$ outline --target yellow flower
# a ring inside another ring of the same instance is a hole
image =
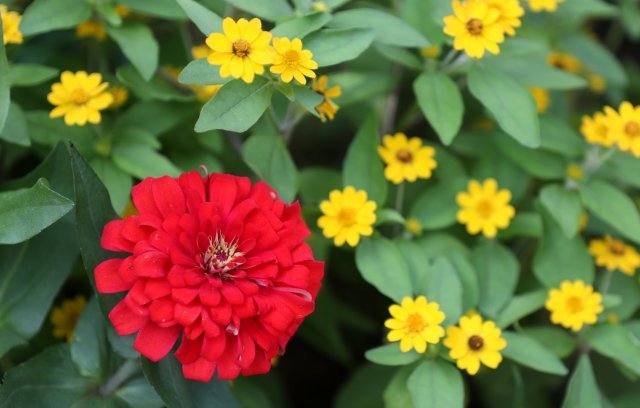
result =
[[[589,245],[589,252],[595,259],[596,265],[604,267],[610,271],[619,270],[625,274],[630,276],[634,275],[637,268],[640,267],[640,255],[633,246],[625,245],[624,242],[614,239],[607,234],[603,239],[596,239],[591,241]]]
[[[117,5],[115,8],[116,13],[122,18],[125,18],[131,15],[132,13],[131,8],[130,10],[127,6],[121,5]]]
[[[579,219],[579,232],[580,232],[584,231],[588,224],[589,220],[589,216],[587,212],[582,212]]]
[[[313,80],[312,87],[313,91],[323,96],[323,101],[315,107],[316,110],[321,117],[322,122],[326,122],[327,119],[332,120],[334,119],[339,107],[332,99],[337,98],[341,96],[341,88],[338,86],[334,86],[328,89],[328,77],[324,75],[318,78]]]
[[[224,85],[221,84],[217,85],[195,85],[190,87],[194,92],[197,100],[203,102],[207,102],[216,95],[219,89]]]
[[[578,73],[582,70],[583,66],[581,61],[573,55],[564,53],[551,52],[548,57],[547,60],[550,65],[562,70],[572,73]]]
[[[528,0],[529,8],[535,12],[548,11],[552,12],[557,10],[558,4],[565,0]]]
[[[615,313],[610,313],[605,317],[605,321],[608,323],[613,325],[618,324],[620,323],[620,319],[618,315]]]
[[[335,246],[342,246],[345,242],[349,245],[353,247],[357,246],[361,236],[370,236],[373,232],[373,225],[377,218],[375,213],[377,205],[374,201],[368,200],[366,191],[362,190],[356,191],[352,186],[346,186],[343,191],[337,190],[333,190],[329,196],[329,200],[325,200],[320,204],[320,208],[323,214],[318,220],[318,225],[323,231],[323,235],[327,238],[333,238]]]
[[[313,55],[311,51],[302,48],[302,41],[297,38],[290,40],[287,38],[273,38],[273,64],[270,69],[270,72],[280,75],[282,81],[286,83],[290,83],[294,77],[298,83],[302,85],[306,84],[306,77],[315,78],[316,74],[313,70],[318,68],[318,64],[312,59]]]
[[[605,80],[602,76],[595,74],[591,74],[588,78],[589,86],[592,91],[596,93],[600,94],[604,93],[607,87],[606,81]]]
[[[99,41],[104,41],[106,37],[105,27],[104,23],[97,21],[86,21],[76,26],[76,34],[78,38],[94,38]]]
[[[84,297],[79,295],[74,298],[63,301],[61,306],[53,308],[50,316],[50,320],[53,325],[53,336],[60,338],[65,337],[67,342],[71,342],[74,330],[81,313],[85,307],[86,301]]]
[[[413,348],[419,353],[424,353],[427,349],[427,344],[437,344],[445,334],[445,332],[441,325],[445,318],[445,314],[439,310],[439,305],[434,302],[429,302],[425,296],[419,296],[414,300],[409,297],[404,297],[400,305],[394,304],[389,307],[389,312],[392,317],[385,321],[385,326],[391,330],[387,336],[388,341],[392,342],[396,342],[400,341],[400,348],[402,352],[408,352]]]
[[[522,23],[520,19],[524,14],[524,10],[521,6],[518,0],[474,0],[477,1],[481,1],[486,2],[490,9],[494,9],[499,12],[499,16],[497,24],[500,25],[505,34],[512,36],[516,33],[515,28],[520,27]]]
[[[628,102],[623,102],[620,106],[618,113],[610,115],[610,131],[611,137],[617,143],[620,150],[631,152],[635,157],[640,157],[640,106],[634,106]]]
[[[534,99],[539,113],[543,113],[547,111],[550,105],[550,97],[548,91],[545,89],[537,87],[530,87],[529,90],[532,95]]]
[[[193,58],[197,60],[198,59],[205,58],[209,57],[212,53],[211,49],[205,44],[195,46],[191,48],[191,54]]]
[[[511,220],[515,214],[515,209],[509,203],[511,199],[511,193],[507,190],[498,190],[498,186],[495,179],[489,178],[482,184],[475,180],[470,181],[468,185],[468,191],[458,193],[456,200],[461,208],[457,214],[457,219],[460,223],[465,224],[468,232],[473,235],[480,233],[489,238],[495,237],[498,229],[507,228]]]
[[[575,181],[581,181],[584,177],[584,173],[583,169],[581,165],[576,163],[572,163],[567,166],[566,174],[567,178],[568,178]]]
[[[420,53],[421,51],[421,55],[425,58],[431,59],[436,58],[440,55],[441,51],[441,50],[440,46],[436,45],[432,45],[432,46],[421,48]]]
[[[594,324],[597,320],[597,315],[603,311],[602,301],[602,297],[599,293],[595,292],[591,285],[587,285],[581,280],[577,280],[573,282],[566,280],[561,283],[560,289],[550,289],[545,306],[551,313],[551,321],[573,331],[580,331],[585,324]]]
[[[0,17],[2,22],[3,32],[3,42],[5,45],[10,43],[13,44],[23,44],[23,36],[19,29],[22,17],[19,13],[12,11],[8,11],[7,6],[0,3]]]
[[[598,144],[607,147],[613,146],[616,143],[610,130],[612,120],[617,114],[613,109],[605,106],[604,113],[600,112],[595,113],[593,117],[587,116],[583,116],[580,131],[588,142],[594,144]]]
[[[423,229],[422,223],[416,218],[407,218],[405,225],[405,229],[414,235],[419,235],[422,233]]]
[[[497,368],[502,360],[502,356],[500,352],[507,346],[507,342],[501,336],[501,330],[495,326],[493,321],[483,321],[481,317],[477,314],[472,316],[464,316],[460,318],[459,325],[447,328],[447,336],[444,341],[444,345],[450,349],[449,356],[455,360],[459,369],[464,369],[471,375],[475,375],[479,370],[481,363],[486,366],[493,369]]]
[[[111,95],[113,100],[109,107],[109,108],[116,109],[124,105],[127,101],[129,96],[129,92],[125,87],[117,86],[112,86],[108,88],[108,91]]]
[[[454,48],[457,50],[463,50],[471,57],[476,58],[480,58],[484,56],[485,50],[494,54],[499,54],[500,50],[498,44],[504,42],[504,30],[502,24],[499,23],[500,13],[498,10],[489,7],[485,2],[475,1],[461,3],[457,0],[453,0],[453,4],[454,15],[448,16],[444,18],[445,27],[444,32],[448,35],[454,37]]]
[[[311,6],[314,11],[325,12],[329,11],[330,10],[328,6],[325,2],[321,1],[314,1],[311,5]]]
[[[425,179],[429,179],[432,174],[432,170],[436,168],[437,164],[434,158],[435,154],[435,149],[428,146],[422,146],[421,138],[415,137],[408,139],[406,135],[402,133],[396,133],[394,136],[389,135],[383,136],[383,145],[378,147],[378,151],[382,159],[386,164],[385,173],[385,177],[392,182],[396,184],[400,184],[404,181],[415,182],[418,178]]]
[[[52,85],[52,92],[48,94],[48,101],[56,107],[50,113],[50,118],[55,118],[64,116],[65,123],[69,126],[77,125],[83,126],[88,122],[95,124],[100,123],[101,119],[100,111],[109,107],[113,101],[113,96],[107,91],[108,83],[102,81],[102,77],[99,73],[88,74],[84,71],[80,71],[73,73],[69,71],[64,71],[61,76],[61,82]]]
[[[207,59],[210,64],[220,66],[220,74],[223,79],[231,76],[235,78],[240,78],[247,83],[252,83],[256,74],[261,75],[264,71],[264,65],[271,63],[270,41],[272,37],[271,33],[262,30],[262,22],[256,18],[249,21],[243,18],[236,21],[228,17],[223,20],[223,33],[213,33],[207,38],[206,43],[213,51]]]

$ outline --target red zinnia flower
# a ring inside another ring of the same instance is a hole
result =
[[[152,361],[158,361],[168,353],[182,334],[182,340],[174,356],[181,362],[185,378],[209,381],[216,370],[220,379],[269,372],[271,359],[281,352],[304,318],[312,312],[323,273],[323,263],[315,261],[310,247],[302,241],[310,234],[302,218],[299,204],[288,205],[278,199],[276,193],[262,181],[252,186],[248,178],[217,174],[204,178],[195,171],[178,177],[147,178],[132,189],[133,201],[139,215],[109,222],[103,231],[102,246],[107,250],[130,253],[127,258],[106,260],[95,268],[96,287],[100,293],[128,292],[108,315],[119,335],[137,334],[134,348]]]

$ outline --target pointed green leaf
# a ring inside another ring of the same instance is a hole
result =
[[[132,22],[128,22],[119,27],[106,26],[106,30],[108,34],[119,46],[124,54],[138,71],[144,80],[149,81],[153,76],[158,66],[159,54],[159,46],[150,28],[146,24]]]
[[[382,365],[394,366],[410,364],[418,360],[422,356],[413,350],[407,352],[403,352],[400,350],[399,343],[392,343],[369,350],[365,353],[365,357],[370,361]]]
[[[565,397],[562,408],[603,408],[604,404],[598,386],[588,354],[582,354],[579,359],[576,367],[569,381]]]
[[[558,357],[531,337],[521,334],[510,332],[503,332],[502,336],[507,342],[507,347],[500,352],[506,357],[520,364],[541,372],[558,375],[565,375],[569,372]]]
[[[465,394],[463,380],[459,370],[454,367],[448,362],[441,359],[435,359],[433,360],[428,360],[419,365],[411,375],[408,380],[407,385],[412,397],[413,404],[415,408],[461,408],[464,406]]]
[[[393,241],[383,238],[372,238],[363,240],[356,249],[356,264],[358,269],[365,280],[377,288],[380,292],[399,304],[404,296],[412,296],[413,292],[409,268],[400,251]]]
[[[580,222],[580,218],[582,214],[582,205],[578,191],[573,190],[569,190],[557,184],[552,184],[544,187],[540,192],[540,201],[547,211],[559,225],[567,238],[573,238],[578,232]]]
[[[370,8],[361,8],[342,11],[335,14],[330,26],[338,28],[368,28],[374,31],[377,41],[383,44],[394,45],[402,47],[425,47],[429,45],[428,40],[420,33],[401,19],[384,11]]]
[[[214,32],[222,32],[222,18],[204,6],[193,0],[177,0],[178,3],[187,15],[204,35],[207,36]]]
[[[317,62],[320,67],[324,67],[334,65],[355,59],[363,53],[372,44],[374,37],[374,33],[370,29],[352,28],[346,29],[327,29],[319,31],[309,35],[305,40],[304,47],[313,53],[313,59]]]
[[[479,290],[479,309],[482,313],[491,318],[496,318],[498,314],[511,298],[517,284],[519,275],[519,262],[510,250],[496,242],[492,241],[484,241],[475,248],[472,255],[472,260],[478,274]]]
[[[449,145],[457,135],[461,127],[464,111],[464,106],[461,94],[457,84],[446,75],[438,71],[428,71],[419,76],[413,85],[414,91],[416,95],[418,103],[423,113],[442,141],[445,145]]]

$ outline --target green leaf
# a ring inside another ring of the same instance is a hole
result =
[[[394,209],[387,208],[385,209],[378,209],[376,212],[376,220],[375,225],[391,224],[395,224],[404,225],[406,221],[402,214]]]
[[[6,55],[5,47],[3,39],[2,25],[2,21],[0,21],[0,133],[4,129],[6,120],[9,112],[10,100],[10,84],[8,76],[9,71],[9,67]]]
[[[463,288],[454,266],[445,256],[436,258],[434,263],[430,267],[425,269],[425,276],[421,288],[415,288],[414,293],[426,295],[429,301],[435,301],[439,305],[441,310],[445,313],[445,325],[450,325],[455,324],[463,313]]]
[[[282,200],[286,202],[293,202],[295,198],[298,187],[298,175],[296,167],[281,137],[277,135],[263,134],[257,134],[250,137],[242,146],[242,157],[247,164],[259,177],[265,181],[278,192]]]
[[[222,18],[204,6],[193,0],[177,0],[177,2],[187,15],[204,35],[207,36],[214,32],[222,32]]]
[[[111,203],[114,209],[119,213],[123,211],[129,200],[132,186],[132,177],[113,164],[113,162],[104,158],[96,158],[91,161],[91,166],[98,176],[109,192]]]
[[[125,65],[116,71],[117,78],[125,85],[139,98],[144,101],[154,100],[167,101],[192,101],[193,97],[180,92],[171,86],[166,82],[154,77],[151,81],[146,81],[132,65]]]
[[[478,274],[479,290],[479,309],[482,313],[491,318],[496,318],[498,314],[511,298],[515,289],[519,275],[519,265],[517,260],[510,250],[496,242],[492,241],[484,241],[475,248],[472,254],[472,260]]]
[[[501,55],[500,57],[488,58],[487,63],[490,67],[494,68],[508,75],[523,86],[530,87],[538,87],[550,90],[567,90],[583,88],[587,86],[586,80],[578,76],[556,68],[549,65],[544,56],[536,57],[531,55],[513,56],[505,56]]]
[[[508,239],[516,236],[520,236],[538,238],[542,237],[542,229],[543,231],[541,216],[535,212],[521,212],[516,214],[514,218],[506,229],[499,231],[498,236],[499,238]]]
[[[329,194],[332,190],[341,189],[342,185],[342,176],[340,172],[333,169],[318,167],[308,167],[300,171],[299,176],[299,191],[302,201],[306,204],[317,204],[324,200],[328,200]]]
[[[127,128],[135,128],[145,130],[154,136],[158,136],[170,130],[186,118],[193,116],[193,110],[191,106],[176,102],[144,101],[136,104],[131,107],[119,117],[116,123],[116,129],[115,134],[118,135],[125,133]]]
[[[586,330],[586,337],[591,347],[599,353],[616,361],[637,375],[640,375],[640,339],[633,334],[627,326],[619,325],[604,325],[595,327]]]
[[[640,243],[640,215],[636,206],[632,199],[628,197],[625,193],[612,185],[602,181],[594,181],[582,187],[580,192],[584,203],[588,210],[604,221],[623,235],[637,243]]]
[[[496,145],[504,155],[508,157],[513,163],[524,170],[528,173],[544,180],[557,180],[564,179],[566,174],[566,166],[564,158],[556,154],[539,149],[533,149],[525,147],[500,132],[495,135]]]
[[[514,361],[520,364],[541,372],[558,375],[566,375],[568,371],[558,357],[531,337],[521,334],[510,332],[503,332],[502,336],[507,342],[507,347],[501,352],[505,357]]]
[[[582,354],[579,359],[576,367],[569,381],[565,397],[562,408],[604,407],[602,397],[600,393],[588,354]]]
[[[458,193],[466,189],[467,182],[467,178],[455,178],[450,180],[435,183],[428,185],[418,197],[414,203],[410,211],[411,217],[417,218],[421,223],[425,230],[436,230],[448,227],[456,223],[456,215],[459,210],[458,206],[453,204]]]
[[[371,29],[349,28],[347,29],[325,29],[309,35],[305,40],[304,47],[313,53],[313,59],[318,63],[319,67],[324,67],[334,65],[355,59],[363,53],[370,46],[374,39],[374,33]]]
[[[383,393],[384,405],[385,408],[414,408],[412,400],[412,396],[407,386],[408,380],[415,368],[415,365],[409,365],[398,370],[388,383]]]
[[[400,64],[406,67],[417,71],[421,71],[423,67],[423,63],[415,54],[408,50],[400,47],[382,44],[378,43],[375,48],[378,53],[389,60]]]
[[[390,91],[396,81],[388,75],[382,73],[372,72],[362,72],[344,71],[332,75],[331,80],[332,84],[342,87],[342,94],[339,100],[341,107],[354,104],[358,102],[368,101]]]
[[[277,25],[271,32],[274,38],[282,37],[303,39],[307,35],[320,29],[321,28],[332,19],[330,14],[322,12],[318,12],[289,20]],[[307,46],[305,41],[305,48]]]
[[[195,408],[223,407],[228,408],[240,408],[229,390],[228,383],[214,378],[208,383],[184,379],[180,364],[173,355],[169,355],[155,364],[143,356],[142,365],[145,376],[168,407]]]
[[[562,48],[579,58],[590,70],[604,78],[608,84],[618,87],[624,87],[628,82],[628,78],[624,68],[613,53],[603,45],[594,40],[585,34],[573,34],[575,35],[563,36],[560,40],[560,44]]]
[[[412,295],[413,291],[409,268],[400,251],[394,242],[384,238],[373,238],[363,240],[356,249],[356,265],[364,280],[376,287],[380,292],[393,300],[397,303],[400,303],[403,297]]]
[[[70,0],[35,0],[25,11],[20,25],[20,29],[23,34],[28,36],[60,29],[73,27],[87,20],[91,17],[92,9],[90,4],[84,1]]]
[[[443,407],[452,408],[462,408],[464,405],[465,393],[463,381],[460,371],[452,366],[451,364],[440,359],[426,361],[417,367],[408,380],[407,385],[412,397],[414,408],[439,408]]]
[[[114,392],[114,395],[125,402],[131,407],[158,408],[164,407],[164,403],[149,383],[144,377],[138,377],[126,382]]]
[[[239,9],[270,21],[275,21],[284,16],[291,15],[293,11],[286,0],[270,0],[266,2],[263,0],[225,0],[229,3]]]
[[[6,374],[3,385],[0,389],[0,404],[4,407],[37,407],[41,406],[60,407],[70,407],[81,401],[94,385],[90,380],[82,377],[73,363],[70,354],[68,344],[59,344],[44,351],[26,362],[10,370]]]
[[[114,146],[112,153],[113,162],[122,170],[135,177],[141,179],[148,177],[158,177],[166,175],[177,177],[183,172],[179,169],[165,157],[158,153],[151,147],[145,144],[131,143],[124,143]]]
[[[110,352],[104,318],[100,310],[97,299],[94,298],[87,304],[80,317],[74,330],[70,351],[72,359],[80,371],[81,375],[100,381],[109,373],[110,366],[109,365]]]
[[[18,104],[11,102],[9,108],[4,128],[0,130],[0,139],[21,146],[30,146],[31,144],[29,137],[26,118],[23,111]]]
[[[343,384],[338,393],[335,400],[334,408],[351,408],[360,406],[370,408],[384,408],[383,392],[390,380],[396,369],[392,367],[376,365],[371,363],[366,363],[351,371],[351,374]]]
[[[176,2],[175,0],[154,0],[152,3],[147,0],[118,0],[118,3],[127,6],[133,10],[143,14],[155,16],[173,20],[186,20],[186,16],[180,6]]]
[[[561,228],[567,238],[573,238],[578,232],[580,224],[580,218],[583,211],[580,196],[578,192],[574,190],[569,190],[558,184],[552,184],[544,187],[540,192],[540,202]]]
[[[323,101],[323,97],[319,94],[314,91],[310,88],[299,86],[293,86],[293,92],[295,101],[301,106],[308,112],[316,117],[320,117],[320,116],[314,107],[318,106]]]
[[[521,144],[525,146],[534,148],[540,146],[540,131],[536,105],[530,92],[510,77],[494,69],[484,65],[476,64],[472,68],[468,76],[469,88],[473,96],[479,100],[492,114],[502,129]]]
[[[377,364],[392,366],[405,365],[410,364],[418,360],[422,356],[413,350],[405,353],[400,350],[399,343],[393,343],[368,350],[365,354],[365,356],[368,360]]]
[[[544,208],[540,208],[543,222],[543,236],[533,260],[533,271],[540,282],[547,288],[557,287],[564,280],[582,280],[587,284],[592,284],[594,277],[594,265],[583,238],[579,235],[571,239],[567,238],[558,225]]]
[[[565,120],[560,117],[546,114],[540,117],[541,133],[541,148],[568,157],[579,157],[584,154],[585,148],[584,138]]]
[[[159,47],[150,28],[146,25],[141,23],[127,22],[119,27],[106,26],[106,30],[108,34],[119,46],[124,54],[138,71],[143,79],[147,81],[151,80],[158,66],[159,52]]]
[[[441,17],[438,12],[438,8],[443,6],[442,2],[435,0],[405,0],[401,5],[401,14],[403,19],[414,28],[423,34],[433,44],[441,44],[447,39],[447,35],[443,33]]]
[[[205,104],[195,127],[196,132],[202,132],[217,129],[227,130],[237,132],[244,132],[254,125],[269,106],[271,99],[273,88],[269,81],[261,77],[256,77],[250,85],[238,79],[225,84],[218,92],[215,97]]]
[[[459,132],[462,122],[464,111],[464,106],[461,94],[457,84],[446,75],[438,71],[428,71],[419,76],[417,80],[413,83],[413,88],[417,98],[418,103],[423,113],[442,141],[445,145],[449,145]]]
[[[202,58],[190,62],[180,73],[178,79],[180,83],[191,85],[207,85],[224,84],[232,80],[232,77],[224,78],[220,77],[220,67],[208,63],[206,58]]]
[[[59,69],[35,64],[12,64],[9,68],[7,75],[7,79],[9,83],[10,87],[23,87],[37,85],[59,76]]]
[[[123,20],[116,10],[116,5],[111,3],[101,3],[96,5],[95,10],[108,24],[118,27],[122,25],[122,20]]]
[[[376,41],[385,44],[403,47],[425,47],[429,45],[428,41],[424,36],[402,20],[395,16],[380,10],[365,8],[342,11],[335,14],[330,26],[338,28],[370,28],[375,34]]]
[[[513,297],[502,311],[496,321],[496,325],[501,328],[505,328],[524,317],[533,313],[543,307],[547,297],[547,290],[539,290],[537,291],[531,292]]]
[[[343,167],[343,180],[345,186],[352,186],[358,190],[361,189],[366,191],[369,199],[377,202],[379,206],[383,205],[386,199],[388,186],[385,178],[383,165],[378,153],[378,146],[379,142],[378,133],[378,125],[377,118],[372,114],[365,119],[365,120],[352,142],[347,152]]]
[[[0,193],[0,244],[15,244],[23,242],[38,234],[68,213],[74,206],[72,201],[50,189],[45,179],[41,179],[31,188]]]
[[[571,355],[577,346],[576,340],[563,329],[557,326],[553,327],[545,326],[536,326],[534,327],[529,327],[523,332],[527,335],[531,337],[541,344],[560,358],[565,358]]]

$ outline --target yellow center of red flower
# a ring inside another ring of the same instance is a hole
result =
[[[425,326],[425,322],[421,315],[417,313],[413,313],[415,314],[410,314],[407,319],[407,329],[412,332],[420,332]]]
[[[574,296],[570,297],[566,300],[566,306],[568,310],[570,313],[575,314],[581,312],[583,308],[583,304],[582,300],[578,297]]]
[[[468,341],[468,345],[471,350],[477,351],[481,349],[484,345],[484,341],[482,337],[475,335],[474,335],[470,337]]]
[[[83,89],[79,88],[77,88],[72,91],[70,95],[71,101],[76,105],[81,105],[86,104],[89,100],[90,98],[88,94]]]
[[[475,35],[481,35],[483,30],[483,22],[479,19],[475,18],[471,18],[466,24],[467,29],[470,34]]]
[[[482,200],[477,204],[476,209],[477,213],[482,217],[485,218],[489,218],[491,215],[493,211],[493,207],[492,203],[488,200]]]
[[[640,124],[634,121],[630,121],[626,124],[625,129],[625,133],[632,137],[635,137],[640,136]]]
[[[250,51],[250,43],[243,39],[238,39],[240,40],[235,41],[232,46],[234,54],[239,57],[247,57]]]

